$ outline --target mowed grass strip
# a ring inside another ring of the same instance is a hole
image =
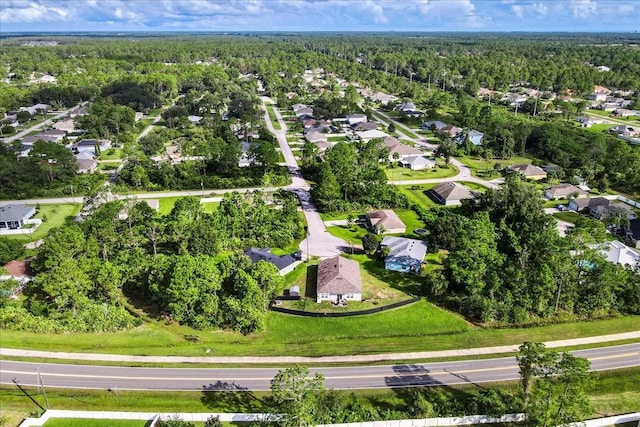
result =
[[[18,235],[7,235],[3,237],[24,242],[34,241],[45,237],[51,229],[62,226],[69,217],[74,217],[79,214],[82,205],[78,203],[71,203],[65,204],[48,205],[44,204],[39,207],[34,218],[41,219],[46,219],[32,234]]]
[[[71,418],[51,418],[42,426],[47,427],[85,427],[89,426],[94,427],[146,427],[150,422],[143,420],[132,420],[110,419],[93,419]]]
[[[269,105],[265,105],[268,113],[269,119],[271,121],[272,125],[275,130],[281,130],[281,126],[278,120],[277,119],[273,106]]]

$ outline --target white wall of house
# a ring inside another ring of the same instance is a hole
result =
[[[338,300],[338,294],[322,293],[317,294],[317,303],[324,301],[328,301],[336,303]],[[362,301],[362,293],[350,293],[348,294],[343,294],[342,297],[343,300],[352,301]]]

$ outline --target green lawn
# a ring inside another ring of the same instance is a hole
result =
[[[364,216],[366,212],[360,211],[351,211],[347,212],[341,211],[336,212],[327,212],[319,213],[323,221],[340,220],[346,220],[350,213],[354,218],[358,218],[360,216]]]
[[[553,216],[562,221],[568,222],[573,224],[581,216],[576,213],[563,211],[565,212],[558,212],[553,214]]]
[[[220,204],[220,202],[209,202],[207,203],[202,203],[201,205],[204,212],[211,213],[215,212],[218,208]]]
[[[476,191],[483,192],[489,189],[489,188],[475,182],[465,181],[459,181],[458,183],[463,185],[467,187],[471,190]]]
[[[607,123],[603,123],[605,124],[595,124],[590,127],[586,128],[585,129],[591,132],[597,133],[608,132],[609,129],[613,126],[615,126],[615,124]]]
[[[269,119],[271,121],[272,125],[275,130],[281,130],[281,126],[275,114],[275,112],[273,106],[269,105],[265,105],[268,113]]]
[[[341,142],[346,142],[349,140],[345,137],[347,136],[328,136],[327,139],[328,142],[336,142],[334,143]]]
[[[425,225],[418,217],[415,211],[411,210],[395,210],[396,213],[406,226],[406,233],[407,237],[415,238],[418,237],[414,234],[414,230],[425,227]]]
[[[437,208],[438,207],[443,207],[443,205],[438,204],[427,195],[428,191],[432,188],[438,184],[420,184],[422,185],[398,186],[400,192],[408,197],[409,201],[425,209]]]
[[[327,227],[327,231],[331,234],[344,240],[348,243],[357,246],[361,246],[361,239],[367,232],[366,228],[359,224],[355,224],[351,227],[345,226],[333,226]]]
[[[173,208],[177,200],[182,198],[184,197],[162,197],[164,198],[159,198],[159,211],[158,209],[159,214],[163,216],[169,214]]]
[[[462,157],[458,157],[458,160],[470,168],[473,175],[485,179],[491,179],[498,178],[502,175],[493,169],[495,164],[497,163],[501,164],[503,168],[515,164],[531,164],[534,159],[518,156],[514,156],[509,159],[494,158],[487,161],[479,157],[464,156]]]
[[[101,153],[99,160],[118,160],[122,159],[122,149],[111,148],[103,151]]]
[[[438,161],[438,164],[433,169],[417,170],[411,170],[407,168],[398,167],[392,168],[386,168],[385,172],[389,180],[396,181],[421,179],[444,178],[454,176],[458,174],[458,169],[453,165],[444,166],[444,162]]]
[[[45,220],[36,230],[33,234],[21,235],[8,235],[4,237],[25,242],[35,241],[42,238],[47,235],[50,230],[56,227],[63,225],[68,218],[76,217],[82,208],[81,204],[61,204],[57,205],[40,205],[34,218]]]

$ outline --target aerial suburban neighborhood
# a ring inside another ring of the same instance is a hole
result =
[[[266,425],[408,425],[640,426],[640,37],[635,33],[342,33],[272,32],[178,33],[2,33],[0,37],[0,413],[0,426],[71,425],[173,426]],[[2,5],[2,22],[24,8]],[[529,2],[503,2],[526,8]],[[204,0],[203,7],[222,4]]]

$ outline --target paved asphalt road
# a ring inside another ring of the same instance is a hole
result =
[[[159,368],[117,367],[37,363],[2,360],[0,367],[0,384],[12,384],[13,379],[26,386],[38,385],[37,372],[39,367],[44,386],[51,387],[89,389],[149,390],[169,390],[212,391],[235,390],[257,391],[269,389],[270,382],[279,368],[215,368]],[[513,357],[492,359],[416,364],[404,364],[377,366],[333,367],[311,369],[312,373],[318,371],[324,375],[326,387],[336,389],[363,389],[443,385],[490,382],[519,379],[518,368]],[[640,342],[626,345],[576,351],[574,355],[590,358],[592,369],[598,371],[640,366]]]

